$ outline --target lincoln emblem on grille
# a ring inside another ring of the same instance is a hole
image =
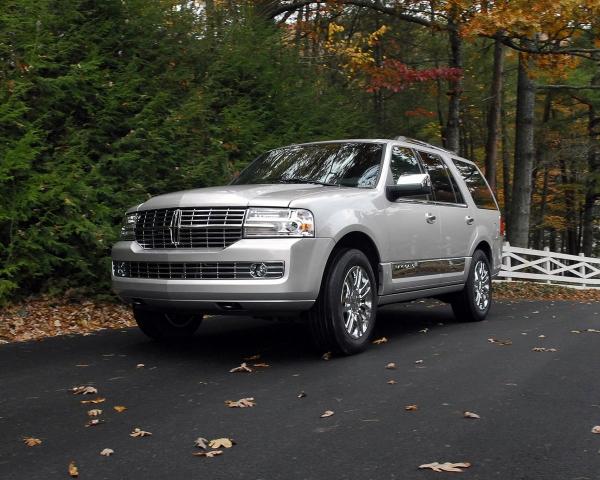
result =
[[[182,213],[181,209],[177,209],[173,212],[173,216],[170,223],[169,230],[171,243],[176,246],[178,246],[180,242],[180,233]]]

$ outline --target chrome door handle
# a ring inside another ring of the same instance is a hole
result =
[[[436,216],[430,213],[426,213],[425,216],[427,223],[433,224],[436,220]]]
[[[474,218],[470,216],[467,215],[465,218],[466,223],[469,225],[473,224],[474,222]]]

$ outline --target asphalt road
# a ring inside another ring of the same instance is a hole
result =
[[[214,317],[207,320],[194,340],[177,347],[154,344],[134,329],[0,346],[0,479],[68,479],[67,466],[74,459],[82,479],[326,479],[417,479],[455,477],[467,479],[600,479],[600,435],[591,434],[592,427],[600,424],[600,332],[570,333],[575,329],[600,329],[600,304],[523,302],[496,304],[487,321],[476,324],[454,323],[449,307],[418,303],[381,309],[377,334],[390,340],[357,356],[324,361],[310,348],[303,326],[271,323],[246,318]],[[233,437],[238,443],[218,458],[193,457],[195,438]],[[107,402],[93,406],[79,404],[82,397],[66,391],[75,385],[94,385]],[[437,473],[416,468],[433,461],[469,462],[473,465],[462,473]],[[229,373],[244,357],[259,353],[270,367],[250,373]],[[245,409],[227,408],[223,401],[254,396],[257,406]],[[85,429],[88,408],[101,408],[104,423]],[[42,445],[28,448],[21,440],[25,435],[42,439]],[[154,435],[135,439],[128,435],[137,426]],[[480,414],[480,420],[463,418],[465,409]],[[487,339],[512,340],[512,345],[491,344]],[[533,347],[557,348],[557,352],[532,352]],[[98,455],[104,447],[115,451],[111,458]],[[121,414],[112,410],[114,404],[129,408]],[[319,418],[326,409],[336,411],[330,418]],[[404,411],[407,404],[418,404],[418,411]],[[384,368],[390,362],[397,363],[394,370]]]

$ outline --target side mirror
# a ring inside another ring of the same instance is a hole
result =
[[[386,186],[386,196],[389,201],[394,201],[402,197],[406,197],[418,195],[431,194],[432,192],[430,178],[428,174],[414,174],[410,175],[405,175],[400,177],[395,185],[390,185]]]

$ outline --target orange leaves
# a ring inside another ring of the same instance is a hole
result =
[[[229,408],[245,408],[254,407],[256,404],[253,397],[249,397],[247,398],[243,398],[239,400],[235,401],[230,400],[226,400],[225,403]]]
[[[40,439],[32,437],[25,437],[24,436],[23,441],[28,447],[32,447],[37,446],[42,444],[42,442]]]

